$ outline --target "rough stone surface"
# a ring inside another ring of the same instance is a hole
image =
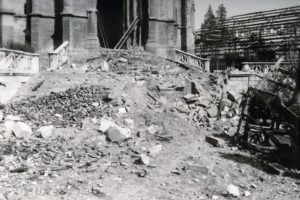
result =
[[[105,71],[105,72],[109,71],[109,66],[107,62],[105,61],[104,60],[101,64],[101,71]]]
[[[106,132],[110,127],[115,125],[115,124],[112,120],[104,118],[102,118],[100,124],[99,130],[102,132]]]
[[[107,129],[106,134],[108,141],[115,143],[120,144],[126,140],[131,137],[131,132],[130,130],[126,128],[122,128],[118,126],[114,125]]]
[[[4,121],[3,120],[4,115],[2,111],[0,109],[0,122]]]
[[[212,118],[217,117],[218,111],[218,110],[217,106],[211,106],[208,110],[207,108],[207,113],[210,118]]]
[[[218,138],[211,136],[206,136],[205,139],[206,141],[216,147],[224,146],[225,144],[226,143],[222,140]]]
[[[38,129],[37,132],[41,134],[42,138],[46,139],[51,137],[53,134],[54,128],[56,128],[52,125],[48,125],[50,126],[44,126]]]
[[[149,155],[154,157],[158,155],[161,151],[162,149],[162,145],[158,144],[160,145],[156,145],[149,148]]]
[[[148,166],[149,166],[150,162],[150,159],[147,155],[143,154],[141,155],[140,156],[140,163],[145,165]]]
[[[234,196],[235,197],[239,197],[240,196],[240,192],[238,187],[232,184],[230,184],[227,188],[227,190],[228,194]]]
[[[160,129],[161,128],[157,125],[152,125],[147,128],[147,132],[152,135],[154,135],[158,133]]]
[[[12,131],[16,138],[23,139],[27,140],[28,139],[30,138],[32,134],[32,130],[31,127],[26,124],[27,123],[21,122],[14,122],[14,125]]]
[[[189,103],[194,102],[198,100],[197,96],[192,94],[188,94],[183,97],[186,102]]]
[[[127,112],[126,108],[122,107],[120,108],[119,109],[119,113],[122,114],[126,114]]]
[[[3,126],[4,126],[4,138],[8,139],[12,137],[12,131],[14,127],[15,123],[14,121],[6,121]]]
[[[119,57],[119,62],[127,63],[129,61],[125,58],[121,57],[120,59]]]
[[[205,98],[200,98],[199,101],[199,105],[205,107],[205,108],[209,107],[209,106],[211,103],[209,99]]]
[[[129,129],[134,129],[135,127],[134,120],[132,119],[125,119],[124,122],[126,127],[131,128]]]
[[[5,119],[5,120],[14,121],[21,121],[22,119],[20,117],[12,115],[7,115]]]

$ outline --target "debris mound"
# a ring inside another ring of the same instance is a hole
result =
[[[6,113],[12,113],[16,115],[21,115],[25,119],[34,123],[38,127],[40,126],[52,124],[58,127],[66,127],[75,125],[79,126],[82,120],[88,117],[102,117],[105,113],[109,113],[109,106],[105,103],[109,101],[109,94],[108,90],[102,87],[96,86],[82,87],[84,86],[78,86],[78,87],[70,89],[60,93],[52,92],[47,96],[42,97],[37,99],[33,99],[29,98],[12,104],[6,108]]]

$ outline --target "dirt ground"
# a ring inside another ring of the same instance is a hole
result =
[[[0,199],[7,200],[50,200],[55,199],[70,200],[89,199],[118,200],[213,199],[288,199],[300,199],[300,181],[296,178],[271,174],[264,161],[246,151],[229,144],[229,140],[222,138],[226,143],[220,147],[215,147],[205,141],[205,137],[214,135],[221,136],[226,128],[234,133],[237,123],[234,117],[223,117],[219,120],[205,115],[206,121],[196,120],[191,113],[197,108],[197,104],[182,104],[182,97],[189,93],[186,88],[187,80],[195,82],[199,92],[198,97],[209,97],[211,106],[216,103],[221,94],[222,86],[218,81],[212,83],[209,74],[193,69],[187,70],[175,64],[142,52],[122,51],[103,51],[88,55],[76,55],[59,70],[51,71],[44,70],[21,88],[13,103],[17,107],[28,107],[26,112],[20,108],[3,110],[4,114],[2,125],[8,115],[18,116],[33,128],[33,135],[27,140],[12,137],[8,138],[1,137],[0,182]],[[67,113],[55,113],[56,104],[49,109],[50,116],[35,104],[38,99],[49,96],[54,93],[62,93],[77,86],[86,87],[96,86],[107,90],[112,100],[108,102],[100,101],[100,106],[93,104],[101,115],[94,115],[76,118],[80,123],[65,126],[58,123],[54,114],[61,114],[63,120]],[[107,117],[118,124],[130,128],[131,136],[118,144],[108,141],[106,134],[98,130],[101,123],[101,117]],[[36,131],[40,126],[54,124],[56,129],[50,138],[41,138]],[[239,195],[235,197],[227,191],[230,184],[238,189]],[[17,163],[27,166],[25,170],[11,170],[11,166]],[[42,80],[46,80],[37,91],[32,91],[33,87]],[[104,61],[108,63],[109,69],[105,70]],[[42,117],[44,121],[37,123]],[[33,117],[39,112],[38,118]],[[29,109],[35,106],[36,110]],[[49,117],[43,118],[42,114]]]

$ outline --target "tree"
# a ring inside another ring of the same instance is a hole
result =
[[[216,18],[213,12],[211,5],[209,5],[207,12],[204,17],[204,22],[201,27],[201,29],[210,29],[215,27],[216,23]]]
[[[224,47],[224,46],[228,41],[229,37],[229,33],[227,27],[225,25],[227,15],[227,11],[224,5],[225,4],[220,4],[217,11],[216,12],[216,23],[218,27],[218,43],[219,47]]]
[[[207,12],[204,17],[204,21],[201,26],[200,41],[202,47],[208,50],[212,48],[214,44],[215,40],[214,36],[215,35],[211,34],[214,30],[216,25],[216,18],[212,9],[211,5],[209,5]]]
[[[218,8],[218,10],[216,12],[216,19],[217,25],[222,26],[224,26],[225,22],[226,22],[227,12],[226,8],[225,8],[224,4],[221,4]]]

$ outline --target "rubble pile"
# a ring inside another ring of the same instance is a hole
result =
[[[105,138],[95,132],[87,134],[74,129],[72,131],[64,129],[56,129],[48,139],[41,139],[37,137],[31,137],[30,140],[12,140],[8,143],[1,144],[0,153],[2,155],[0,161],[0,166],[2,166],[11,173],[20,173],[29,171],[38,175],[46,173],[50,173],[53,171],[59,171],[71,168],[82,168],[86,166],[90,166],[92,163],[96,162],[101,158],[107,155],[103,150],[104,148],[101,144],[105,143]]]
[[[20,121],[12,121],[15,120],[22,120],[15,116],[10,116],[5,118],[4,128],[7,130],[1,134],[0,145],[0,171],[5,171],[11,173],[26,173],[37,178],[42,175],[47,176],[53,176],[54,173],[68,169],[75,170],[108,170],[109,167],[124,166],[132,164],[142,165],[139,167],[150,166],[150,160],[154,159],[159,154],[162,149],[162,144],[151,141],[147,141],[145,137],[140,140],[142,136],[134,137],[130,128],[125,125],[121,125],[112,119],[107,117],[101,119],[89,118],[82,120],[82,128],[77,127],[57,128],[51,125],[42,127],[36,130],[32,130],[30,126]],[[11,130],[7,129],[6,123],[11,123],[13,126]],[[24,126],[17,128],[14,126],[21,122]],[[29,126],[30,131],[25,132]],[[114,164],[111,163],[114,159]]]
[[[12,104],[6,108],[6,112],[14,115],[18,115],[25,119],[34,123],[38,127],[51,124],[60,127],[66,127],[76,125],[80,125],[82,119],[84,119],[87,117],[100,117],[104,115],[109,112],[109,106],[105,102],[110,101],[108,90],[102,87],[94,86],[87,87],[79,86],[78,87],[64,91],[59,93],[51,92],[50,95],[46,96],[36,99],[25,99],[20,102],[17,102]]]
[[[4,107],[0,106],[0,174],[5,185],[0,187],[5,193],[5,199],[35,199],[22,196],[30,190],[35,197],[36,192],[49,195],[54,198],[37,198],[41,199],[66,199],[74,193],[74,199],[94,199],[95,194],[101,194],[112,199],[149,199],[153,198],[166,199],[214,199],[250,197],[257,198],[258,190],[253,183],[264,189],[263,180],[268,184],[273,181],[268,175],[256,170],[249,163],[255,163],[260,166],[253,157],[238,153],[238,149],[227,145],[233,138],[240,114],[239,108],[240,100],[237,95],[226,87],[224,74],[210,74],[197,69],[186,69],[173,63],[139,51],[124,51],[104,50],[96,57],[76,57],[59,70],[42,72],[36,81],[46,80],[44,85],[35,90],[32,97],[18,101]],[[63,92],[50,92],[64,83]],[[24,193],[9,192],[11,188],[17,188]],[[31,91],[36,82],[27,86]],[[85,193],[87,198],[76,195]],[[282,187],[279,191],[286,191]]]
[[[184,92],[182,96],[176,101],[174,106],[178,112],[185,114],[189,120],[194,122],[196,126],[201,127],[212,127],[214,122],[220,117],[220,113],[218,105],[222,98],[221,95],[221,89],[220,85],[221,85],[222,76],[212,80],[209,76],[201,75],[201,79],[191,76],[185,84]],[[218,81],[215,80],[218,79]]]
[[[115,51],[109,50],[111,51],[105,51],[101,52],[101,56],[97,56],[87,59],[87,63],[82,64],[87,67],[87,71],[93,72],[94,71],[100,72],[101,71],[112,71],[118,73],[135,73],[138,71],[143,71],[143,73],[149,72],[153,72],[153,69],[158,69],[166,67],[167,60],[157,57],[143,51]]]

